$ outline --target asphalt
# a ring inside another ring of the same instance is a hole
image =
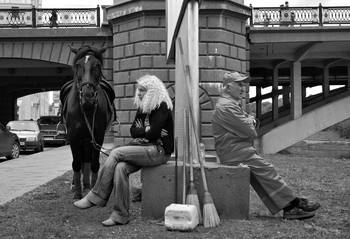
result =
[[[0,165],[0,206],[50,181],[72,169],[72,156],[69,145],[68,145],[29,155],[19,158],[2,162]],[[113,147],[112,143],[107,145],[104,144],[103,147],[108,149]]]

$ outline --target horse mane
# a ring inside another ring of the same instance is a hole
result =
[[[83,45],[83,46],[79,48],[78,52],[77,52],[73,61],[73,68],[76,65],[77,61],[88,54],[92,53],[101,63],[102,65],[103,61],[103,57],[101,51],[96,48],[92,47],[88,45]]]

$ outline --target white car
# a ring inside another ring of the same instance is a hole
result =
[[[42,136],[42,132],[40,130],[39,125],[37,121],[29,120],[19,120],[15,121],[12,121],[8,122],[7,126],[9,127],[10,132],[17,134],[20,140],[20,149],[23,150],[34,150],[35,152],[39,152],[43,151],[44,145],[44,141]]]

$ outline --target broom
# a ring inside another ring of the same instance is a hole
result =
[[[204,193],[203,220],[203,225],[206,229],[206,227],[216,227],[220,224],[220,220],[211,195],[209,192],[207,184],[206,179],[203,161],[200,156],[200,153],[198,149],[199,141],[197,133],[195,132],[195,139],[197,147],[197,152],[200,164],[201,173],[203,182]],[[185,75],[186,89],[187,89],[188,99],[189,101],[190,92],[191,84],[190,86],[191,79],[189,73],[189,66],[184,64],[184,59],[182,43],[180,36],[178,39],[179,49],[180,52],[183,71]],[[194,120],[195,116],[192,108],[192,104],[193,103],[189,102],[190,116],[192,125],[194,130],[196,130]]]
[[[190,161],[190,180],[187,195],[186,200],[186,204],[193,205],[197,208],[199,224],[203,223],[202,222],[202,218],[200,205],[198,197],[198,195],[194,181],[193,168],[193,159],[190,154],[190,150],[188,148],[187,153],[187,155]],[[187,130],[187,144],[188,146],[190,142],[189,127],[188,111],[186,109],[185,112],[185,123]]]

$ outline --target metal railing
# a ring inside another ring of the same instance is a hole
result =
[[[72,9],[65,8],[45,9],[34,8],[30,9],[20,9],[16,8],[8,9],[0,9],[0,28],[31,28],[64,27],[100,27],[100,8],[98,5],[97,8],[84,8],[80,9],[76,8]]]
[[[274,27],[279,26],[299,26],[316,25],[320,26],[329,25],[350,25],[350,7],[323,7],[320,3],[318,7],[269,7],[253,8],[251,5],[252,13],[250,20],[250,26],[263,26],[267,27],[270,26]]]

